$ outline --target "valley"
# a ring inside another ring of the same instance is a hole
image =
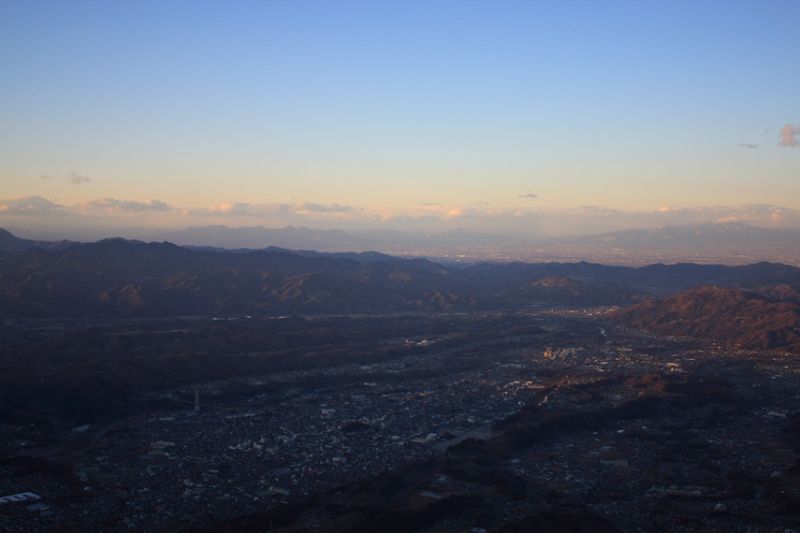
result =
[[[3,387],[4,417],[0,485],[1,493],[32,492],[41,500],[4,504],[0,509],[8,530],[46,529],[161,530],[208,528],[214,530],[463,530],[514,531],[534,528],[557,531],[591,526],[592,530],[701,529],[710,523],[775,528],[797,521],[798,399],[800,364],[780,353],[731,349],[703,341],[645,334],[608,321],[605,308],[558,307],[526,311],[421,315],[214,319],[102,320],[75,323],[19,322],[2,330],[4,339],[49,348],[50,371],[42,371],[39,390],[32,379],[16,397]],[[85,360],[68,373],[58,360],[58,346],[82,346],[102,350],[115,345],[114,380],[100,371],[106,364],[87,350]],[[172,352],[193,336],[197,349],[214,338],[225,338],[229,348],[214,346],[214,356],[186,355],[191,365]],[[54,376],[72,375],[71,381],[45,383]],[[43,357],[29,368],[46,368]]]

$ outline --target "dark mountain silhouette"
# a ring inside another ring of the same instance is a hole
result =
[[[669,265],[655,264],[637,268],[603,265],[585,262],[567,263],[528,263],[516,262],[501,265],[490,263],[482,263],[466,268],[465,273],[470,280],[481,284],[502,283],[513,284],[550,277],[565,277],[575,281],[585,281],[595,283],[607,283],[656,294],[669,293],[704,285],[711,285],[752,288],[761,285],[768,286],[782,284],[800,287],[800,268],[781,264],[764,262],[738,266],[706,265],[683,263]]]
[[[225,253],[250,253],[255,251],[270,252],[279,252],[295,254],[305,257],[323,257],[347,259],[359,262],[371,262],[393,260],[397,258],[388,254],[370,251],[364,252],[323,252],[312,250],[303,250],[293,249],[271,246],[258,250],[244,248],[234,249],[230,249],[208,246],[198,246],[188,245],[183,247],[195,251],[207,251]]]
[[[663,334],[707,338],[755,349],[780,349],[800,353],[800,306],[793,302],[774,300],[756,292],[739,289],[705,286],[676,294],[664,300],[649,299],[615,314],[616,319],[630,326]]]
[[[57,250],[64,249],[78,243],[64,240],[60,241],[40,241],[25,239],[17,237],[5,229],[0,228],[0,252],[15,252],[28,250],[32,248],[39,248],[49,250]]]
[[[400,259],[376,253],[346,254],[323,254],[316,252],[292,252],[276,249],[231,252],[188,249],[168,243],[147,243],[116,238],[52,252],[35,248],[22,252],[0,254],[0,312],[4,316],[158,316],[181,315],[255,314],[380,313],[399,311],[435,311],[517,307],[546,303],[595,304],[629,304],[639,293],[606,281],[564,279],[557,285],[536,282],[560,268],[532,269],[511,265],[484,265],[465,269],[441,265],[424,259]]]
[[[217,249],[191,249],[168,243],[148,243],[117,238],[47,250],[35,246],[23,251],[0,253],[0,315],[7,317],[42,316],[164,316],[177,315],[371,313],[513,308],[544,304],[599,305],[628,305],[648,295],[666,294],[705,284],[763,290],[783,285],[783,293],[800,287],[800,269],[780,264],[762,263],[737,267],[686,264],[649,266],[641,268],[617,267],[586,263],[485,263],[462,267],[449,266],[422,259],[402,259],[374,252],[327,254],[310,251],[295,252],[279,249],[226,251]]]
[[[95,243],[76,246],[57,252],[48,252],[37,249],[0,256],[0,309],[4,316],[158,315],[248,313],[331,313],[445,309],[455,305],[470,306],[460,280],[450,275],[450,270],[424,260],[396,260],[361,262],[345,258],[322,256],[309,257],[292,253],[273,251],[226,253],[190,250],[167,243],[152,243],[110,239]]]

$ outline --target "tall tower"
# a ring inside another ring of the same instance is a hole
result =
[[[194,411],[199,413],[200,409],[200,393],[199,388],[196,388],[195,390],[194,407]]]

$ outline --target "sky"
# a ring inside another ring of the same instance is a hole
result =
[[[209,223],[279,226],[287,223],[326,227],[455,227],[509,232],[537,213],[580,215],[589,207],[620,213],[685,213],[707,208],[711,220],[723,205],[732,212],[752,212],[753,204],[784,212],[800,209],[800,3],[795,0],[642,2],[427,1],[352,2],[348,1],[27,1],[3,0],[0,13],[0,225],[28,228],[95,226],[187,226]]]

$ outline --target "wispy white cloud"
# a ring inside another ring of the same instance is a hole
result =
[[[521,194],[517,196],[518,198],[527,199],[533,199],[538,198],[538,194],[532,193],[527,193],[525,194]]]

